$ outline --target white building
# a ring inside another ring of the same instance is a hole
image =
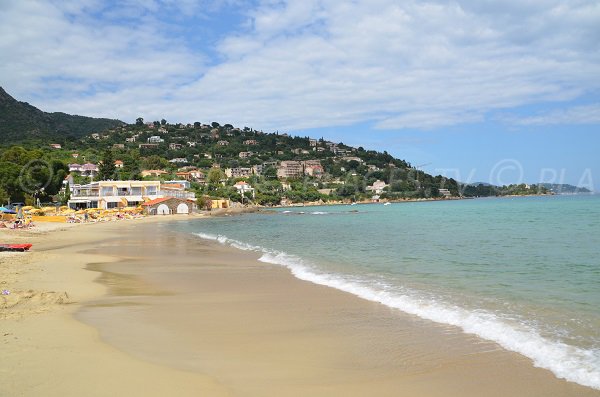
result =
[[[145,202],[163,197],[175,197],[183,199],[190,199],[195,200],[195,194],[185,190],[185,185],[181,184],[178,187],[166,185],[164,190],[160,181],[133,181],[99,181],[84,185],[71,185],[71,195],[67,205],[72,209],[89,208],[97,208],[106,209],[138,206]]]
[[[163,143],[164,141],[164,139],[159,136],[152,136],[147,139],[148,144],[149,143]]]
[[[242,197],[248,197],[248,194],[251,194],[253,199],[255,196],[255,189],[251,187],[251,185],[244,181],[240,181],[236,183],[235,182],[234,187]]]
[[[438,190],[440,195],[441,195],[447,198],[452,196],[451,192],[447,189],[442,188]]]
[[[366,189],[367,191],[371,191],[378,195],[382,193],[383,193],[384,189],[388,186],[384,181],[376,180],[371,186],[367,186]]]

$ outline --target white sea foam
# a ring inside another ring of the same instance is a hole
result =
[[[600,390],[600,350],[587,350],[548,339],[540,335],[533,327],[522,324],[517,326],[505,322],[495,314],[483,311],[470,311],[457,306],[438,302],[432,299],[422,299],[418,295],[400,291],[392,286],[359,279],[350,279],[342,275],[325,273],[321,271],[314,265],[294,255],[244,243],[224,236],[201,233],[194,233],[199,237],[244,250],[250,250],[263,253],[259,260],[266,263],[277,264],[288,268],[296,278],[345,291],[365,299],[383,304],[437,323],[453,325],[466,332],[497,343],[506,349],[522,354],[532,359],[535,366],[550,370],[558,377]]]

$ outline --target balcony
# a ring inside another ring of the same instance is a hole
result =
[[[71,193],[71,197],[75,198],[78,197],[97,197],[99,196],[99,192],[97,191],[77,191]]]
[[[195,199],[195,194],[196,193],[187,191],[169,190],[159,191],[159,196],[170,197],[172,197],[182,199]]]

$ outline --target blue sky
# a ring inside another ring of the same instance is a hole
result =
[[[140,116],[149,121],[164,118],[172,122],[211,121],[318,137],[389,152],[432,173],[442,173],[460,180],[511,183],[564,182],[600,189],[600,4],[596,1],[575,0],[495,1],[482,0],[428,1],[363,0],[343,1],[289,0],[128,0],[116,2],[96,0],[22,1],[0,0],[0,85],[19,100],[27,101],[44,110],[120,119],[131,122]]]

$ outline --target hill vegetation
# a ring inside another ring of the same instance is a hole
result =
[[[521,185],[503,187],[462,185],[453,179],[428,174],[389,154],[320,139],[259,131],[249,127],[237,128],[230,124],[210,123],[172,124],[165,120],[146,122],[140,117],[131,125],[116,120],[96,119],[59,113],[45,113],[28,104],[15,101],[2,90],[0,96],[0,119],[11,127],[2,126],[5,144],[21,143],[23,147],[8,147],[0,150],[0,203],[9,200],[32,203],[39,199],[46,201],[61,199],[57,195],[71,167],[70,184],[81,184],[104,179],[159,179],[166,181],[187,179],[199,199],[225,197],[237,201],[250,200],[256,204],[271,205],[300,202],[365,201],[445,198],[449,197],[547,193],[546,188]],[[99,165],[97,172],[87,176],[74,171],[74,163]],[[249,183],[254,189],[243,198],[235,184],[241,181]]]
[[[543,183],[542,186],[552,192],[558,194],[571,194],[588,193],[592,193],[592,191],[584,187],[580,187],[568,184],[559,184]]]
[[[53,113],[46,113],[25,102],[18,102],[0,86],[0,134],[2,140],[1,144],[40,141],[51,139],[61,142],[79,138],[93,132],[105,130],[123,124],[123,122],[117,120],[79,116],[59,112]]]

